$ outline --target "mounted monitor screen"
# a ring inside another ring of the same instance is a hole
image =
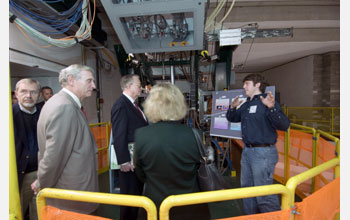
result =
[[[241,139],[241,123],[232,123],[226,120],[226,113],[230,105],[235,97],[238,96],[239,100],[243,101],[241,105],[246,101],[247,97],[245,93],[244,89],[235,89],[237,90],[221,91],[214,91],[212,94],[213,99],[212,106],[211,122],[210,133],[211,136],[217,136],[229,138]],[[275,97],[275,86],[267,86],[265,92],[271,91]]]

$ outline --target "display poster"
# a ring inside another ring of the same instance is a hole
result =
[[[212,94],[212,110],[211,119],[210,136],[217,136],[229,138],[241,139],[241,123],[231,123],[227,121],[226,117],[226,113],[230,105],[236,96],[238,96],[240,100],[244,101],[240,104],[242,105],[245,102],[247,97],[244,89],[234,89],[236,90],[220,91],[214,91]],[[267,86],[265,92],[271,91],[272,95],[275,96],[275,86]]]

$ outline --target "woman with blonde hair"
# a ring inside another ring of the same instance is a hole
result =
[[[176,86],[168,83],[154,85],[144,105],[144,111],[149,121],[153,123],[149,126],[137,129],[135,133],[135,150],[134,159],[136,166],[136,174],[145,184],[143,194],[153,200],[159,210],[160,205],[165,198],[171,195],[200,192],[199,185],[197,178],[197,172],[200,162],[200,155],[197,146],[194,134],[191,128],[179,122],[186,116],[187,108],[184,96]],[[170,220],[179,219],[183,220],[188,219],[210,219],[210,215],[207,203],[203,204],[177,207],[170,209]]]

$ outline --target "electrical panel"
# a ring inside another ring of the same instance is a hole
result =
[[[198,50],[203,50],[204,8],[204,0],[123,0],[103,0],[101,2],[124,48],[127,53],[165,52],[177,51]]]

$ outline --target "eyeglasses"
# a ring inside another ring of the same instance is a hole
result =
[[[40,92],[38,91],[34,91],[36,90],[32,91],[24,90],[20,90],[19,93],[21,95],[26,95],[28,92],[31,96],[36,95]]]

